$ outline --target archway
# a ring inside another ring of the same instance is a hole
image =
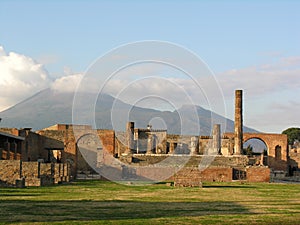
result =
[[[287,171],[288,167],[288,148],[287,150],[288,144],[287,139],[287,135],[283,134],[279,134],[259,133],[243,133],[243,140],[244,142],[252,138],[256,138],[261,140],[266,144],[267,148],[268,157],[267,158],[268,164],[267,164],[270,168],[274,170],[278,170]],[[234,133],[224,133],[225,136],[230,138],[234,138]],[[278,156],[276,160],[275,154],[275,150],[277,145],[281,147],[281,151],[279,147],[278,149]]]
[[[98,151],[103,149],[103,147],[101,142],[96,134],[94,134],[88,133],[90,134],[85,134],[78,139],[77,144],[77,172],[85,174],[90,174],[95,172],[93,168],[97,167],[98,162],[102,160],[100,159],[102,151]]]
[[[268,165],[268,147],[267,145],[262,139],[253,137],[246,140],[243,144],[243,154],[248,156],[249,158],[249,164],[256,165]]]

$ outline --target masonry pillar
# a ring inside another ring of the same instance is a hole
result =
[[[213,150],[214,154],[218,155],[221,154],[221,135],[220,124],[214,124],[213,129]]]
[[[17,158],[17,144],[15,141],[11,143],[11,149],[13,153],[13,157],[10,158],[16,160]]]
[[[169,142],[169,154],[173,154],[174,152],[175,146],[174,148],[175,143],[173,142]]]
[[[6,159],[9,160],[10,158],[10,148],[11,150],[10,142],[7,140],[4,144],[4,150],[8,151],[7,152],[7,154]]]
[[[146,154],[151,154],[153,153],[154,143],[154,139],[152,134],[150,133],[148,134],[147,145],[147,150]]]
[[[193,136],[192,138],[191,136],[191,150],[190,154],[192,155],[196,155],[198,153],[197,149],[198,143],[198,137],[197,136]]]
[[[134,140],[136,144],[136,153],[139,154],[139,133],[138,129],[135,129],[134,134]]]
[[[132,153],[132,151],[134,148],[134,122],[128,122],[126,126],[126,152],[124,153],[128,154]]]
[[[262,152],[260,156],[260,166],[263,166],[264,165],[263,161],[264,163],[264,152]]]
[[[235,145],[234,150],[234,154],[239,155],[241,154],[243,145],[243,127],[242,102],[242,90],[236,90],[235,93],[235,127],[234,136],[235,140],[234,141]]]

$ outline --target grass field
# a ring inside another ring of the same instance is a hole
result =
[[[161,184],[145,186],[127,186],[110,182],[92,181],[78,181],[70,184],[46,187],[18,189],[14,188],[0,188],[0,223],[33,224],[47,224],[51,223],[58,224],[282,224],[300,224],[300,184],[248,183],[204,183],[204,188],[176,188]]]

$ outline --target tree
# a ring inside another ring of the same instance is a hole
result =
[[[289,128],[283,131],[282,134],[286,134],[288,137],[288,144],[292,145],[293,144],[295,140],[300,140],[300,128],[298,128],[292,127],[294,128]]]
[[[253,147],[250,145],[248,145],[247,148],[243,148],[243,154],[248,156],[252,156],[253,154]]]

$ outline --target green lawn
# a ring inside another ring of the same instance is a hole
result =
[[[16,189],[12,188],[0,188],[0,223],[33,224],[47,224],[51,223],[58,224],[282,224],[300,224],[300,184],[247,183],[243,184],[239,182],[233,183],[204,183],[204,188],[176,188],[161,184],[145,186],[127,186],[110,182],[92,181],[78,181],[70,184],[47,187]]]

